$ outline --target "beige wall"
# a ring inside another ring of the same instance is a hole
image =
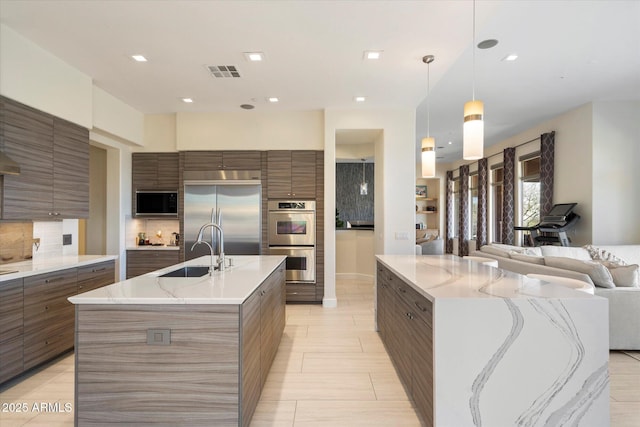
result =
[[[144,114],[134,109],[101,89],[93,86],[93,127],[113,135],[135,145],[142,145],[144,136]]]
[[[4,25],[0,24],[0,94],[17,101],[80,125],[86,128],[92,128],[92,81],[90,77],[69,66],[64,62]]]
[[[144,140],[143,147],[135,147],[133,151],[164,152],[173,152],[177,151],[176,146],[176,113],[170,114],[147,114],[144,118]]]
[[[176,113],[176,149],[180,151],[193,150],[260,150],[297,149],[322,150],[324,141],[323,135],[324,117],[323,111],[266,112],[254,110],[250,111],[209,113]]]
[[[375,274],[374,241],[374,235],[375,231],[369,230],[336,230],[336,274],[347,278],[373,278]]]
[[[107,206],[106,202],[107,192],[107,150],[92,146],[90,150],[90,206],[89,217],[85,223],[86,227],[85,244],[85,253],[92,255],[102,255],[106,254],[106,218]]]

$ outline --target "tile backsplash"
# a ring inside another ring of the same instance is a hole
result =
[[[127,223],[126,232],[126,246],[128,247],[135,246],[138,233],[142,232],[146,233],[146,237],[149,239],[151,244],[156,243],[163,243],[168,245],[171,240],[171,236],[173,232],[179,233],[179,221],[175,219],[171,220],[167,219],[144,219],[132,218],[128,217],[126,223]],[[161,237],[156,236],[160,230],[161,234]]]
[[[0,222],[0,264],[16,262],[31,258],[32,253],[33,223],[29,222],[20,223],[8,222]]]
[[[50,256],[73,255],[78,255],[78,220],[74,219],[56,221],[12,222],[0,222],[0,263],[11,263],[31,259],[38,260],[45,259]],[[71,235],[71,245],[63,245],[63,234]]]

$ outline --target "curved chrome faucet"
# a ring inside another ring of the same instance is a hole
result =
[[[214,265],[214,250],[212,245],[207,242],[203,240],[203,233],[206,228],[211,227],[217,229],[219,233],[220,237],[219,241],[218,268],[219,271],[225,271],[224,239],[224,235],[221,226],[213,222],[202,225],[198,233],[197,240],[191,247],[192,252],[195,246],[202,243],[206,244],[209,248],[211,253],[211,264],[209,270],[209,275],[212,275],[215,269]],[[213,238],[212,241],[213,244]]]

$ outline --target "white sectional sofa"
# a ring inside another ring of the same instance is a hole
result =
[[[607,298],[609,302],[610,349],[625,350],[640,350],[640,245],[593,246],[577,247],[546,246],[531,248],[527,248],[498,244],[491,244],[482,247],[480,251],[476,251],[471,255],[496,259],[500,268],[522,274],[539,274],[572,278],[584,281],[595,287],[595,295]]]

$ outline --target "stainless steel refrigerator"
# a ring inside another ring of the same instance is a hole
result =
[[[259,181],[251,180],[230,180],[208,181],[204,180],[190,181],[184,181],[184,227],[185,261],[205,255],[210,255],[210,251],[207,245],[201,244],[191,248],[197,239],[198,231],[202,225],[211,222],[213,213],[219,210],[224,236],[224,247],[225,255],[243,255],[260,254],[261,240],[261,185]],[[218,236],[215,228],[207,228],[204,233],[204,240],[212,244],[216,254],[218,253]]]

